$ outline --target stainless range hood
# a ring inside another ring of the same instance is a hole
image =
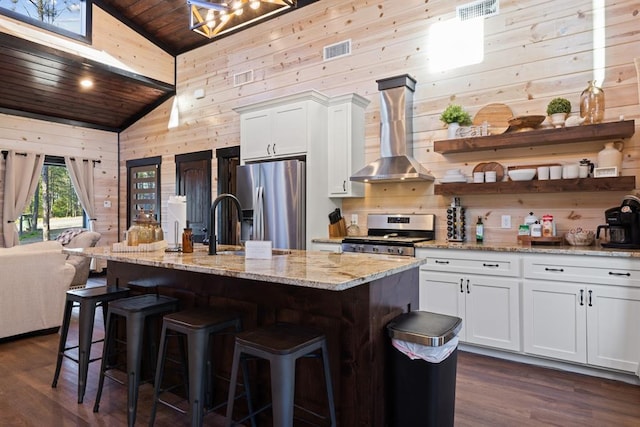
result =
[[[368,165],[350,177],[350,181],[368,182],[372,183],[383,182],[418,181],[433,181],[434,177],[418,161],[413,158],[413,130],[412,121],[413,96],[416,80],[410,76],[406,74],[377,81],[381,99],[381,157]]]

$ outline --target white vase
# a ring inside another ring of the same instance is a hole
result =
[[[460,126],[458,122],[448,123],[448,139],[455,139],[457,130]]]
[[[618,177],[620,174],[622,165],[623,155],[621,151],[623,147],[623,142],[606,142],[603,149],[597,153],[597,168],[606,167],[616,167]]]
[[[563,127],[564,124],[566,119],[567,114],[565,113],[555,113],[550,115],[551,122],[554,127],[559,128]]]

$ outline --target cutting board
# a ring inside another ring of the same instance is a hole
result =
[[[482,126],[485,121],[490,125],[489,131],[492,135],[504,133],[509,127],[509,121],[513,116],[513,112],[506,104],[498,103],[492,103],[481,108],[476,114],[473,119],[473,125],[478,126]]]

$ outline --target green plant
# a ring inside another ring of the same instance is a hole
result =
[[[558,113],[567,113],[567,114],[571,112],[571,105],[570,101],[564,98],[555,98],[550,101],[547,107],[547,114],[550,115]]]
[[[472,124],[471,116],[460,106],[455,104],[451,104],[441,113],[440,120],[448,124],[456,122],[463,126],[467,126]]]

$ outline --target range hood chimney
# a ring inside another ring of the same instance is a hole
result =
[[[413,96],[416,80],[405,74],[394,77],[383,79],[377,81],[381,99],[381,157],[368,165],[350,177],[350,181],[355,181],[375,183],[380,182],[420,181],[433,181],[434,177],[413,157],[413,117],[412,113],[413,105]]]

